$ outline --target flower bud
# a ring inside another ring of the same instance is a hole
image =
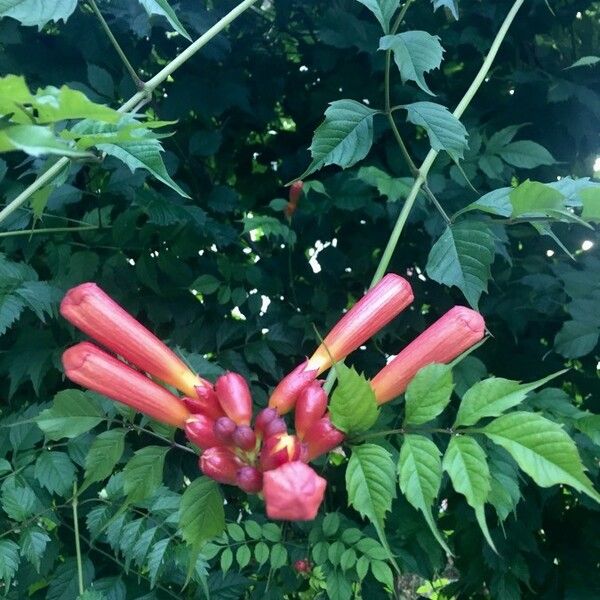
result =
[[[216,439],[225,446],[233,444],[233,435],[237,427],[234,421],[225,416],[216,420],[213,427],[213,432]]]
[[[215,420],[225,415],[217,399],[215,392],[212,389],[199,387],[196,389],[201,390],[196,397],[189,397],[183,398],[183,402],[192,414],[203,414]]]
[[[205,449],[220,445],[219,441],[215,436],[213,431],[214,427],[214,421],[205,415],[197,414],[190,417],[185,424],[185,434],[190,441],[202,449]]]
[[[382,404],[391,400],[405,391],[410,381],[422,367],[435,363],[448,363],[482,339],[485,333],[485,324],[481,315],[475,311],[461,306],[457,306],[451,309],[402,350],[398,355],[375,376],[371,382],[378,403]]]
[[[298,398],[295,409],[295,430],[300,439],[303,439],[306,431],[324,415],[327,407],[328,398],[326,393],[319,382],[314,382],[301,392]]]
[[[322,477],[318,476],[312,468],[301,462],[296,461],[284,464],[276,469],[265,472],[263,476],[263,490],[266,506],[266,511],[269,518],[294,521],[306,521],[314,519],[322,502],[327,482]]]
[[[250,390],[246,381],[242,376],[236,373],[230,372],[219,377],[216,382],[215,387],[216,393],[220,404],[226,415],[232,419],[237,425],[249,425],[252,415],[252,400]]]
[[[236,485],[237,479],[237,472],[243,467],[243,463],[228,449],[220,446],[216,446],[208,449],[202,453],[199,463],[202,473],[220,483]]]
[[[253,494],[260,492],[263,484],[263,478],[262,473],[255,468],[250,466],[243,466],[237,471],[236,478],[236,484],[245,492]]]
[[[282,379],[273,391],[269,400],[269,407],[277,409],[279,414],[285,414],[294,408],[300,392],[314,381],[318,374],[317,369],[307,370],[308,361],[305,361]]]
[[[278,434],[287,433],[287,426],[285,422],[282,418],[278,417],[274,419],[267,424],[264,429],[264,438],[269,438]]]
[[[265,408],[259,412],[255,420],[255,430],[257,434],[262,435],[267,424],[273,420],[278,417],[278,413],[275,409],[271,408]]]
[[[211,385],[189,369],[180,358],[153,334],[94,283],[84,283],[69,290],[61,302],[60,309],[61,315],[73,325],[116,354],[121,356],[140,369],[184,392],[188,396],[195,396],[195,386]]]
[[[260,455],[260,466],[263,472],[277,467],[287,462],[299,460],[302,448],[302,444],[296,436],[280,433],[266,439],[263,444]]]
[[[183,428],[190,414],[184,404],[175,396],[143,374],[133,369],[116,358],[108,354],[90,342],[82,342],[66,350],[62,356],[62,360],[66,376],[73,382],[125,404],[161,422]]]
[[[286,217],[290,218],[296,210],[298,205],[299,200],[302,192],[303,184],[303,180],[298,180],[293,183],[290,187],[289,194],[289,201],[286,207],[285,212]]]
[[[331,422],[329,415],[326,415],[314,424],[306,433],[304,437],[304,441],[308,449],[308,462],[340,445],[345,437],[343,433],[336,428]]]
[[[333,362],[340,361],[370,338],[388,323],[413,301],[413,294],[410,284],[403,278],[395,274],[390,273],[364,295],[340,320],[333,328],[313,355],[308,362],[307,369],[316,369],[318,375],[329,368]]]
[[[308,559],[300,559],[295,561],[293,565],[295,570],[300,573],[306,573],[310,572],[311,568],[311,565]]]
[[[249,451],[254,449],[256,445],[256,435],[250,426],[246,425],[239,425],[232,434],[232,443],[243,451]]]

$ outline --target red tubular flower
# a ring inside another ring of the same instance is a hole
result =
[[[203,474],[215,480],[220,483],[236,485],[237,474],[239,469],[243,467],[243,464],[238,457],[227,448],[218,446],[207,449],[203,453],[199,462],[200,468]]]
[[[153,334],[127,312],[94,283],[84,283],[68,291],[61,303],[60,310],[62,316],[76,327],[113,352],[121,356],[142,370],[180,390],[190,397],[196,397],[196,386],[210,386],[209,383],[191,371],[182,360]]]
[[[410,381],[421,368],[432,363],[448,363],[482,339],[485,333],[485,323],[482,316],[474,310],[461,306],[457,306],[451,309],[402,350],[392,361],[377,374],[371,382],[378,403],[382,404],[391,400],[405,391]]]
[[[290,187],[289,194],[289,201],[286,207],[285,212],[286,217],[291,218],[297,208],[300,197],[302,192],[303,184],[303,180],[298,180],[293,183]]]
[[[264,471],[276,468],[285,463],[298,460],[301,455],[302,444],[296,436],[285,434],[277,434],[266,439],[262,447],[260,455],[260,467]]]
[[[183,402],[191,413],[196,414],[201,413],[215,420],[226,415],[225,414],[219,403],[215,393],[211,388],[205,387],[198,387],[198,396],[190,398],[188,397],[183,398]]]
[[[332,362],[340,361],[366,341],[387,324],[414,300],[411,286],[405,279],[395,274],[388,274],[376,285],[365,294],[341,319],[330,332],[308,362],[307,369],[317,369],[318,375],[332,366]]]
[[[304,442],[307,447],[307,460],[310,461],[340,445],[343,441],[345,437],[343,433],[336,428],[331,422],[329,415],[326,415],[311,426],[304,436]]]
[[[266,506],[266,511],[269,518],[294,521],[306,521],[314,519],[322,502],[326,485],[326,480],[316,474],[312,468],[301,462],[296,461],[287,463],[276,469],[265,472],[263,478],[263,490]]]
[[[91,343],[83,341],[65,351],[62,358],[65,373],[73,382],[123,403],[161,422],[183,428],[190,414],[184,404],[175,396],[141,373],[135,370]]]
[[[323,417],[326,411],[328,398],[326,393],[318,382],[314,382],[301,392],[298,398],[295,409],[295,425],[296,433],[302,441],[306,433],[310,427]]]
[[[185,424],[185,432],[188,439],[193,443],[202,449],[210,448],[221,445],[221,443],[214,434],[214,421],[205,415],[200,414],[196,414],[189,417]]]
[[[230,372],[219,377],[216,382],[215,387],[216,393],[220,404],[226,415],[230,418],[238,425],[249,425],[252,417],[252,399],[249,387],[244,377],[236,373]]]
[[[302,390],[313,382],[318,374],[316,369],[309,370],[307,367],[309,361],[305,361],[280,381],[271,395],[269,401],[269,407],[274,408],[281,414],[285,414],[294,408],[298,397]]]

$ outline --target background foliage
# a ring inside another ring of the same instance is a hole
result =
[[[87,600],[174,598],[388,597],[393,591],[406,597],[590,598],[599,596],[600,526],[594,500],[563,486],[539,488],[541,472],[518,472],[516,462],[490,439],[518,426],[521,412],[508,412],[477,440],[489,477],[463,488],[457,456],[481,457],[468,436],[454,437],[444,457],[442,487],[425,472],[442,473],[438,447],[445,449],[449,437],[441,433],[375,438],[322,466],[329,481],[324,513],[312,524],[268,523],[258,501],[199,477],[196,456],[172,430],[139,418],[95,395],[65,388],[59,356],[78,336],[55,312],[63,291],[80,282],[94,280],[186,357],[199,373],[212,379],[224,369],[239,371],[251,381],[256,402],[264,406],[270,388],[305,355],[369,283],[413,179],[382,116],[368,113],[384,106],[384,51],[378,51],[382,29],[367,7],[386,3],[348,0],[263,2],[245,13],[159,87],[138,118],[117,124],[114,112],[59,100],[64,112],[44,112],[44,97],[60,97],[60,86],[82,91],[90,101],[116,108],[137,90],[88,4],[76,0],[47,3],[49,14],[33,11],[28,2],[0,4],[0,74],[24,75],[35,112],[26,117],[7,109],[17,92],[2,79],[0,149],[11,150],[0,163],[0,193],[7,204],[67,148],[76,158],[71,168],[0,224],[0,378],[3,392],[0,437],[0,577],[4,598],[79,598],[77,554]],[[598,190],[588,179],[598,167],[600,116],[598,89],[599,3],[587,0],[525,1],[490,73],[462,120],[434,131],[431,102],[453,108],[471,83],[509,7],[503,2],[417,1],[407,10],[402,50],[396,50],[391,90],[396,112],[396,123],[417,165],[433,144],[445,149],[430,172],[429,187],[454,222],[450,228],[424,194],[419,195],[389,269],[409,276],[417,298],[412,307],[352,358],[353,367],[369,376],[435,318],[457,303],[478,304],[493,338],[454,368],[454,397],[443,395],[431,414],[414,413],[407,396],[406,422],[450,428],[467,388],[490,375],[531,382],[567,367],[569,371],[523,400],[531,428],[542,416],[571,433],[590,478],[598,484],[598,392],[600,268],[598,231],[575,220],[600,221]],[[235,5],[229,1],[173,3],[148,1],[97,3],[139,77],[146,80]],[[368,118],[352,143],[336,157],[310,142],[330,102],[353,100],[328,110],[361,110]],[[367,154],[369,134],[374,143],[366,159],[346,170],[331,166],[312,174],[292,220],[285,218],[286,182],[329,163],[351,166]],[[560,460],[574,451],[557,425],[548,443]],[[376,531],[386,514],[386,536],[403,576],[397,577]],[[394,403],[379,418],[383,429],[402,425],[402,406]],[[379,477],[388,484],[367,512],[362,494]],[[293,562],[307,557],[314,566],[308,575],[295,572]],[[420,496],[409,481],[423,467]],[[496,548],[495,554],[478,526],[483,521]],[[430,54],[410,52],[416,43],[429,44]],[[393,482],[399,459],[400,494]],[[462,402],[462,424],[471,422]],[[362,515],[348,506],[348,492]],[[454,553],[449,559],[436,537]]]

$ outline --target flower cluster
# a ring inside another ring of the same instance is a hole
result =
[[[202,450],[199,467],[203,473],[221,483],[235,485],[247,492],[263,495],[269,518],[289,520],[309,520],[314,518],[323,499],[326,483],[307,463],[340,445],[345,437],[332,423],[327,410],[328,398],[318,377],[335,363],[344,359],[394,318],[413,301],[410,284],[398,275],[388,274],[349,310],[325,338],[314,354],[281,380],[270,397],[268,406],[254,415],[251,392],[245,378],[231,371],[218,378],[214,385],[196,374],[162,342],[93,283],[83,284],[69,291],[61,303],[61,315],[113,354],[89,342],[82,342],[64,351],[63,360],[66,375],[74,382],[126,404],[155,419],[183,429],[188,439]],[[382,404],[400,395],[419,369],[434,362],[449,362],[481,339],[485,329],[482,316],[466,307],[454,307],[405,348],[374,377],[371,383],[377,402]],[[284,415],[294,409],[294,432],[290,433]],[[183,392],[181,398],[168,391],[161,382]]]

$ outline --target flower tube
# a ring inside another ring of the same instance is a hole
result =
[[[152,333],[111,298],[94,283],[84,283],[68,291],[61,303],[60,308],[61,315],[73,325],[113,352],[119,355],[142,370],[184,392],[187,396],[197,397],[196,387],[210,386],[209,383],[191,371],[179,357]]]
[[[345,438],[344,434],[333,425],[329,415],[327,414],[312,425],[304,435],[303,440],[307,448],[307,461],[311,461],[319,456],[332,450],[341,444]]]
[[[382,404],[391,400],[405,391],[409,383],[419,370],[425,366],[434,363],[448,363],[482,339],[485,333],[485,323],[482,316],[474,310],[457,305],[446,313],[407,346],[385,367],[370,381],[378,403]]]
[[[286,463],[276,469],[265,472],[263,476],[263,490],[266,506],[266,511],[269,518],[294,521],[306,521],[314,519],[322,502],[326,485],[326,480],[318,475],[310,466],[298,461]]]
[[[183,428],[190,414],[183,403],[175,396],[146,376],[130,367],[89,342],[82,342],[63,352],[62,360],[66,375],[75,383],[123,403],[161,422]]]

